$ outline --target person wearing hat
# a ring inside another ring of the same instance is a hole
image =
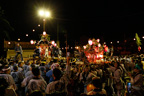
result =
[[[142,70],[141,72],[142,68],[138,65],[137,65],[134,67],[133,74],[129,73],[128,74],[130,77],[130,81],[132,85],[132,92],[133,94],[138,93],[142,90],[143,83],[143,79]]]

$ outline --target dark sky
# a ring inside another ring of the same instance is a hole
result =
[[[11,40],[17,40],[17,38],[21,38],[22,41],[28,41],[32,39],[34,39],[39,40],[39,36],[42,32],[42,26],[40,28],[36,25],[40,24],[42,25],[42,18],[39,17],[37,13],[38,9],[42,7],[49,8],[52,12],[53,19],[47,20],[46,25],[46,29],[47,33],[51,35],[51,40],[56,40],[57,32],[57,22],[59,22],[60,41],[63,46],[65,38],[64,35],[64,29],[68,34],[68,41],[70,45],[74,45],[76,41],[77,42],[82,41],[82,40],[87,41],[88,38],[98,38],[102,39],[107,42],[127,39],[128,38],[134,38],[135,34],[136,33],[137,33],[142,37],[144,34],[144,9],[143,4],[142,2],[134,1],[136,2],[128,1],[122,1],[114,0],[116,1],[105,0],[107,1],[99,0],[18,0],[1,0],[0,5],[5,12],[4,17],[9,21],[11,25],[15,30],[15,31],[10,33]],[[29,37],[24,36],[27,32],[29,35]],[[32,33],[32,29],[34,29],[37,31],[33,32]],[[83,39],[86,38],[86,40]]]

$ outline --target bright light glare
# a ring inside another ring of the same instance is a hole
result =
[[[39,15],[45,17],[50,17],[51,15],[50,11],[40,10],[39,11]]]
[[[45,16],[48,17],[50,17],[50,12],[48,10],[46,13],[45,11]]]
[[[40,16],[44,16],[44,13],[46,13],[42,10],[40,10],[39,13]]]

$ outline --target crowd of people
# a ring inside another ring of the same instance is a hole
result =
[[[117,57],[112,56],[104,58],[105,62],[98,64],[91,64],[87,63],[81,64],[77,64],[74,62],[70,62],[72,57],[67,57],[66,60],[55,59],[51,58],[52,59],[48,61],[43,59],[39,59],[35,60],[36,59],[29,60],[31,59],[24,61],[14,60],[3,58],[0,59],[0,96],[86,96],[90,95],[95,96],[143,96],[143,65],[141,61],[142,56],[136,57],[138,58],[130,57]]]

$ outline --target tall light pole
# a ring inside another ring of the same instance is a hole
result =
[[[46,32],[45,28],[46,18],[50,18],[51,16],[51,15],[50,11],[44,10],[39,10],[38,12],[41,17],[43,17],[43,32]]]

